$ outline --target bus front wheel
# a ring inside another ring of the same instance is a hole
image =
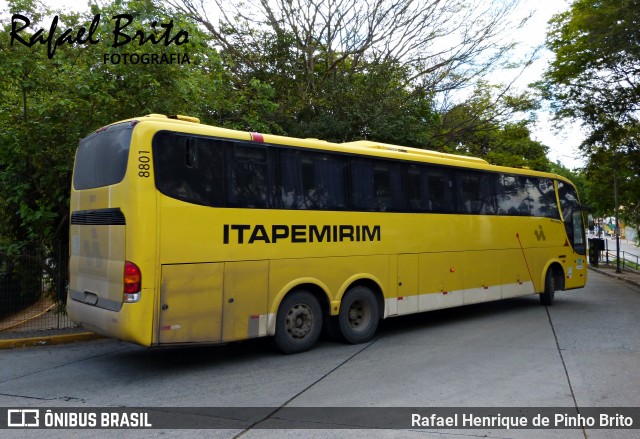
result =
[[[367,342],[374,336],[378,326],[379,320],[379,307],[377,299],[371,290],[363,286],[356,286],[347,292],[341,303],[338,319],[339,328],[344,340],[351,344],[355,344]]]
[[[555,277],[552,269],[550,267],[546,274],[545,279],[545,285],[544,292],[540,294],[540,301],[542,305],[547,306],[551,306],[554,304],[555,288],[556,290],[555,283]]]
[[[323,319],[321,307],[315,296],[308,291],[301,290],[293,292],[286,297],[281,304],[277,312],[276,325],[274,340],[276,345],[283,353],[290,354],[302,352],[309,350],[317,341],[322,330],[322,323]]]

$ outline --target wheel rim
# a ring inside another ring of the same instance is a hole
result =
[[[310,333],[314,323],[313,311],[305,304],[295,304],[289,311],[287,315],[285,324],[287,332],[295,339],[303,339]]]
[[[355,331],[360,331],[365,330],[368,326],[371,320],[372,313],[371,308],[367,302],[363,300],[355,300],[351,305],[348,311],[348,322],[351,329]]]

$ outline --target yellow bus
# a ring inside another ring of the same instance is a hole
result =
[[[584,287],[587,278],[585,231],[581,206],[573,183],[558,175],[491,165],[481,159],[366,141],[336,143],[230,130],[201,124],[197,118],[153,114],[105,126],[81,140],[76,154],[71,194],[70,277],[67,310],[72,320],[91,331],[148,347],[223,343],[270,335],[282,352],[295,353],[312,348],[323,330],[351,344],[371,340],[382,318],[539,293],[542,304],[553,305],[555,291]]]

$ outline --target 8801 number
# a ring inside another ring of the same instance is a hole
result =
[[[151,170],[150,162],[149,151],[139,151],[138,162],[138,169],[139,169],[138,173],[139,177],[148,178],[150,175],[150,168]]]

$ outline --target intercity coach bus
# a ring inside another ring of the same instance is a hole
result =
[[[223,343],[270,335],[284,353],[297,353],[313,347],[322,331],[349,343],[364,343],[374,336],[381,318],[539,293],[542,305],[553,305],[555,291],[584,287],[587,278],[585,230],[576,188],[562,176],[528,170],[494,166],[481,159],[368,141],[336,143],[230,130],[201,124],[197,118],[151,114],[103,127],[81,140],[76,154],[71,194],[70,279],[67,308],[72,321],[97,333],[146,346],[171,346]]]

